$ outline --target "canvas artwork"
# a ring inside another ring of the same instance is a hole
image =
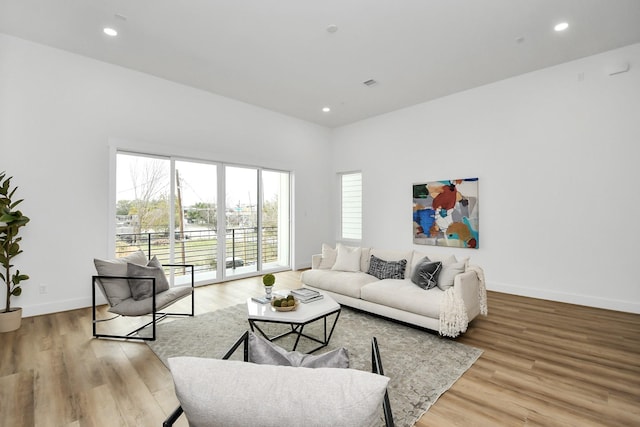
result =
[[[454,247],[479,248],[478,219],[478,178],[467,178],[429,182],[413,185],[413,241],[417,244]]]

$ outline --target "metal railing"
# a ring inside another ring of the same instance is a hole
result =
[[[174,263],[193,264],[197,272],[216,271],[218,246],[217,230],[191,230],[182,232],[174,232]],[[116,256],[121,257],[141,249],[146,252],[149,258],[156,256],[161,263],[165,264],[170,262],[170,235],[166,232],[151,232],[147,233],[116,233]],[[256,227],[227,229],[225,236],[226,250],[225,268],[232,268],[257,264],[258,252],[258,232]],[[262,234],[262,263],[276,262],[278,258],[278,227],[264,227]]]

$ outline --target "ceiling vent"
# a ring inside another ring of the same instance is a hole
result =
[[[377,81],[373,79],[370,79],[363,82],[364,85],[370,87],[377,85],[378,83]]]

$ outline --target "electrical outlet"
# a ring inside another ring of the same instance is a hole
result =
[[[48,292],[48,288],[46,284],[42,284],[39,286],[39,290],[40,294],[47,294]]]

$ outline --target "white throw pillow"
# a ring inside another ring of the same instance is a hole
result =
[[[437,285],[440,289],[444,291],[453,286],[454,282],[455,276],[461,273],[464,273],[466,269],[466,261],[456,263],[452,264],[443,264],[442,269],[438,277],[437,281]]]
[[[318,269],[331,269],[335,263],[337,255],[337,250],[327,244],[322,243],[322,257]]]
[[[361,257],[361,247],[351,247],[340,244],[338,244],[336,250],[337,248],[337,253],[336,260],[335,264],[332,266],[332,270],[356,272],[360,271]]]
[[[259,425],[263,427],[297,427],[301,426],[330,427],[341,426],[368,427],[379,423],[380,410],[389,378],[372,373],[351,369],[329,368],[310,368],[283,366],[261,365],[238,361],[185,357],[168,358],[175,385],[176,394],[191,427],[221,426],[236,427]]]

